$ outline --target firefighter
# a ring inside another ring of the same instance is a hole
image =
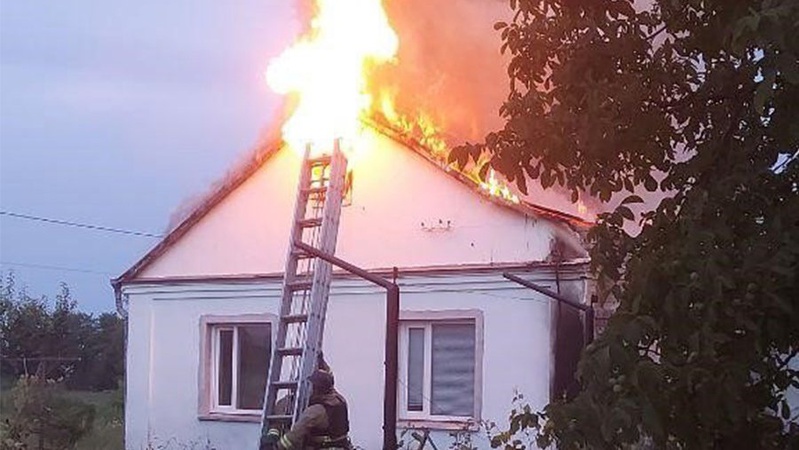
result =
[[[321,357],[319,367],[309,378],[312,386],[312,391],[308,406],[302,413],[297,421],[287,433],[281,437],[279,431],[275,429],[270,429],[262,441],[261,450],[299,450],[338,449],[349,450],[353,448],[348,436],[349,428],[347,403],[343,396],[334,388],[334,376]]]

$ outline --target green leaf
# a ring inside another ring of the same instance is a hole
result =
[[[484,163],[480,168],[478,174],[479,179],[483,181],[487,180],[487,175],[489,168],[490,170],[490,164],[488,163]]]
[[[628,177],[624,177],[623,179],[623,183],[626,190],[630,192],[634,192],[634,186],[632,180]]]
[[[540,180],[541,184],[544,189],[551,187],[554,181],[549,170],[545,170],[541,173]]]
[[[791,409],[789,404],[786,399],[783,399],[781,403],[781,417],[786,421],[790,419],[791,415]]]
[[[616,213],[617,211],[623,217],[628,220],[634,220],[634,215],[630,209],[628,207],[619,205],[616,209]]]
[[[517,186],[521,192],[522,194],[527,195],[528,193],[527,185],[526,183],[526,179],[523,174],[519,174],[519,175],[516,181],[517,182]]]
[[[631,195],[627,197],[620,203],[623,205],[627,204],[644,203],[644,201],[640,196],[636,195]]]
[[[656,190],[657,188],[657,183],[653,176],[651,175],[647,175],[647,178],[644,179],[644,186],[646,190],[652,192]]]

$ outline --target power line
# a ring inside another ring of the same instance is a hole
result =
[[[11,261],[0,261],[0,266],[4,265],[11,266],[16,266],[36,269],[75,272],[94,274],[106,276],[115,276],[115,274],[87,269],[57,266],[37,264],[27,263],[23,263]]]
[[[114,228],[91,224],[81,223],[43,217],[0,210],[0,215],[21,219],[36,221],[52,224],[88,229],[98,231],[153,238],[163,238],[163,235],[117,228]]]

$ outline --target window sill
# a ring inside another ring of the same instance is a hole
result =
[[[408,429],[424,429],[433,430],[456,431],[465,431],[474,432],[480,429],[479,422],[474,419],[466,419],[457,420],[445,419],[400,419],[397,423],[397,428]]]
[[[213,421],[234,422],[261,423],[261,414],[253,413],[233,413],[211,412],[198,415],[198,419],[201,421]]]

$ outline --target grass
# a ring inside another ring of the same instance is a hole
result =
[[[96,450],[100,449],[107,450],[124,450],[123,442],[124,432],[123,424],[121,423],[95,423],[92,432],[79,441],[76,446],[76,450]]]
[[[123,450],[124,427],[121,391],[92,392],[82,391],[69,391],[65,394],[71,398],[91,404],[95,407],[95,416],[92,430],[77,443],[75,450]],[[13,414],[13,400],[8,389],[3,388],[0,392],[0,421]]]
[[[72,391],[67,394],[81,401],[94,405],[96,412],[92,431],[77,443],[76,450],[94,450],[98,449],[111,450],[123,450],[124,423],[123,418],[121,392],[117,391],[91,392]]]

